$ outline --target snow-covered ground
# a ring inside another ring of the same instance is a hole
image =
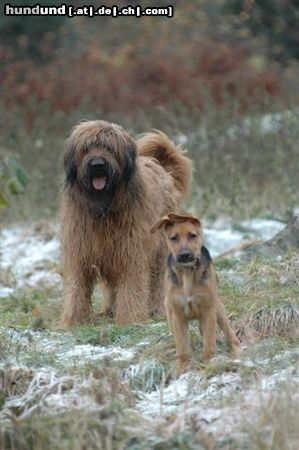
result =
[[[6,228],[1,231],[1,266],[0,264],[1,273],[0,296],[4,297],[13,294],[16,290],[36,287],[40,284],[52,286],[61,284],[61,277],[59,269],[59,243],[57,235],[57,227],[51,224],[43,225],[36,224],[31,226]]]
[[[64,366],[74,366],[78,367],[83,365],[87,362],[99,362],[104,359],[111,358],[115,361],[127,360],[132,358],[136,352],[132,349],[127,349],[117,346],[96,346],[88,344],[78,344],[72,333],[65,333],[42,331],[44,332],[27,330],[25,333],[18,330],[10,329],[5,331],[7,339],[9,337],[10,343],[19,348],[20,352],[16,359],[16,355],[12,354],[7,358],[7,362],[11,364],[15,364],[23,358],[23,362],[26,363],[26,357],[28,350],[37,354],[46,355],[54,357],[57,363],[63,363]]]
[[[298,399],[299,386],[298,349],[279,350],[270,358],[256,345],[257,353],[253,360],[245,348],[239,360],[233,362],[226,356],[217,355],[210,365],[210,376],[203,370],[186,373],[177,378],[167,376],[163,364],[152,358],[144,358],[142,351],[152,345],[151,332],[159,333],[159,326],[165,332],[164,323],[146,324],[149,329],[148,337],[132,347],[124,346],[121,341],[115,345],[94,345],[83,343],[71,332],[38,331],[10,328],[0,329],[0,333],[4,338],[5,346],[9,349],[0,367],[0,381],[10,392],[4,402],[0,418],[5,424],[13,414],[20,420],[25,419],[33,413],[44,414],[57,414],[75,410],[96,412],[104,405],[96,399],[103,397],[114,398],[114,375],[133,399],[132,407],[139,418],[143,418],[153,435],[161,426],[171,434],[183,430],[195,428],[203,430],[219,440],[219,448],[228,448],[220,442],[233,438],[252,449],[242,434],[244,419],[253,424],[258,421],[265,405],[282,386],[290,386],[294,399]],[[39,284],[61,288],[62,282],[59,264],[59,244],[56,225],[50,224],[36,224],[29,227],[16,227],[3,230],[1,234],[1,293],[3,297],[25,289],[38,288]],[[206,245],[214,256],[225,253],[247,241],[263,241],[269,239],[284,227],[284,223],[272,220],[252,219],[233,226],[219,222],[205,226]],[[115,371],[112,377],[105,378],[105,368]],[[95,367],[103,371],[99,375],[94,371]]]
[[[138,402],[137,407],[142,413],[150,417],[154,417],[160,414],[167,414],[179,411],[183,412],[187,405],[190,409],[196,406],[211,404],[214,399],[226,399],[243,390],[248,400],[254,396],[256,397],[260,394],[270,393],[280,383],[284,381],[291,380],[299,386],[299,369],[298,365],[293,366],[288,364],[288,360],[297,359],[298,361],[299,351],[294,352],[282,351],[276,355],[276,363],[286,368],[274,369],[272,374],[255,381],[254,385],[244,389],[241,373],[233,370],[212,376],[208,379],[203,375],[198,372],[189,372],[182,375],[167,386],[161,386],[156,390],[149,393],[143,394],[142,399]],[[254,363],[249,359],[244,357],[239,360],[234,360],[235,367],[246,369],[255,369],[273,364],[273,359],[265,357],[261,358]],[[227,363],[230,361],[228,357],[214,357],[214,364]],[[210,408],[210,410],[215,410],[215,408]]]
[[[20,421],[34,413],[53,415],[79,409],[86,412],[100,411],[102,404],[97,401],[97,396],[116,395],[113,391],[113,381],[96,375],[93,370],[82,372],[79,369],[94,363],[102,370],[106,367],[111,368],[115,362],[121,360],[127,367],[118,371],[118,385],[123,384],[125,393],[130,383],[132,387],[131,395],[134,399],[134,410],[155,432],[157,425],[168,427],[169,418],[173,417],[170,430],[184,430],[196,425],[220,440],[233,437],[238,441],[244,443],[244,436],[238,436],[245,422],[254,424],[259,418],[266,404],[274,400],[281,386],[289,386],[294,400],[298,399],[299,385],[298,350],[286,351],[278,351],[274,357],[261,354],[253,360],[245,353],[240,359],[233,362],[226,356],[215,357],[210,367],[227,364],[227,369],[213,372],[208,377],[204,372],[196,371],[188,372],[175,379],[163,381],[157,385],[152,384],[151,389],[134,387],[134,379],[146,378],[150,370],[160,370],[155,360],[145,360],[135,363],[140,346],[130,348],[78,345],[72,333],[63,333],[11,330],[4,330],[11,350],[5,366],[0,365],[0,380],[4,369],[6,384],[10,384],[11,394],[5,402],[0,417],[4,422],[14,413]],[[43,356],[44,364],[33,362],[32,351]],[[159,324],[148,325],[156,328]]]
[[[57,235],[57,227],[51,224],[43,225],[36,224],[28,227],[16,227],[6,228],[1,231],[1,273],[0,296],[5,297],[21,289],[36,287],[40,284],[61,287],[61,279],[59,263],[59,243]],[[204,227],[204,231],[206,244],[212,256],[217,256],[222,253],[236,248],[241,244],[250,240],[259,241],[268,240],[286,225],[282,222],[274,220],[252,219],[241,223],[234,227],[229,224],[224,224]]]
[[[238,224],[238,226],[232,226],[226,225],[205,227],[204,230],[205,242],[212,256],[218,256],[223,253],[228,252],[242,246],[242,243],[253,241],[265,241],[272,238],[277,233],[285,227],[285,223],[276,220],[256,219],[250,219],[252,220],[243,221]]]

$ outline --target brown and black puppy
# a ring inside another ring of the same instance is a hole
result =
[[[216,346],[216,322],[220,327],[225,335],[233,356],[238,356],[240,352],[240,344],[230,325],[221,299],[218,294],[217,277],[211,257],[207,248],[203,246],[203,236],[201,223],[198,218],[186,213],[169,213],[160,219],[152,228],[153,233],[159,229],[163,229],[166,235],[169,252],[168,261],[168,270],[166,278],[166,289],[165,306],[169,325],[175,340],[178,373],[187,368],[191,360],[191,348],[188,327],[188,320],[198,319],[201,332],[203,336],[203,359],[207,360],[213,356]]]

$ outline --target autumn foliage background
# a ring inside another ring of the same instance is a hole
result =
[[[195,179],[194,197],[199,203],[201,213],[216,214],[211,204],[223,213],[249,215],[269,211],[284,215],[294,205],[297,187],[295,179],[297,152],[293,131],[282,129],[279,136],[239,135],[232,141],[228,136],[222,144],[219,139],[228,127],[246,117],[296,109],[298,105],[298,89],[297,85],[299,49],[297,33],[299,23],[298,8],[295,0],[276,1],[250,0],[190,0],[170,2],[174,7],[174,17],[120,18],[99,17],[95,18],[37,17],[2,17],[2,75],[3,137],[4,153],[17,153],[32,179],[24,196],[6,211],[7,220],[53,216],[57,210],[59,188],[61,184],[61,157],[64,139],[78,120],[100,118],[117,122],[128,128],[133,135],[157,127],[179,139],[183,135],[199,174]],[[138,4],[148,6],[146,2],[118,1],[116,5]],[[152,1],[150,6],[166,6],[168,1]],[[206,129],[206,143],[196,131]],[[60,5],[59,1],[52,0],[39,3]],[[116,3],[108,0],[106,6]],[[78,0],[71,4],[82,5]],[[203,179],[201,173],[210,175]]]

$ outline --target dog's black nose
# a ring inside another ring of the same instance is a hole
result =
[[[191,262],[194,258],[192,252],[191,252],[187,250],[182,250],[177,256],[177,261],[180,263],[184,263]]]
[[[90,164],[93,169],[99,168],[105,165],[105,161],[101,158],[97,158],[97,159],[92,160],[91,164]]]

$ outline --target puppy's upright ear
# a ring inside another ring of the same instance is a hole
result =
[[[64,168],[66,176],[66,185],[73,185],[76,180],[77,174],[77,168],[75,160],[75,150],[72,141],[71,137],[70,137],[67,142],[63,161]]]
[[[155,233],[157,230],[163,228],[164,230],[173,223],[168,216],[169,215],[165,215],[155,224],[153,226],[150,231],[152,232],[150,233]]]

